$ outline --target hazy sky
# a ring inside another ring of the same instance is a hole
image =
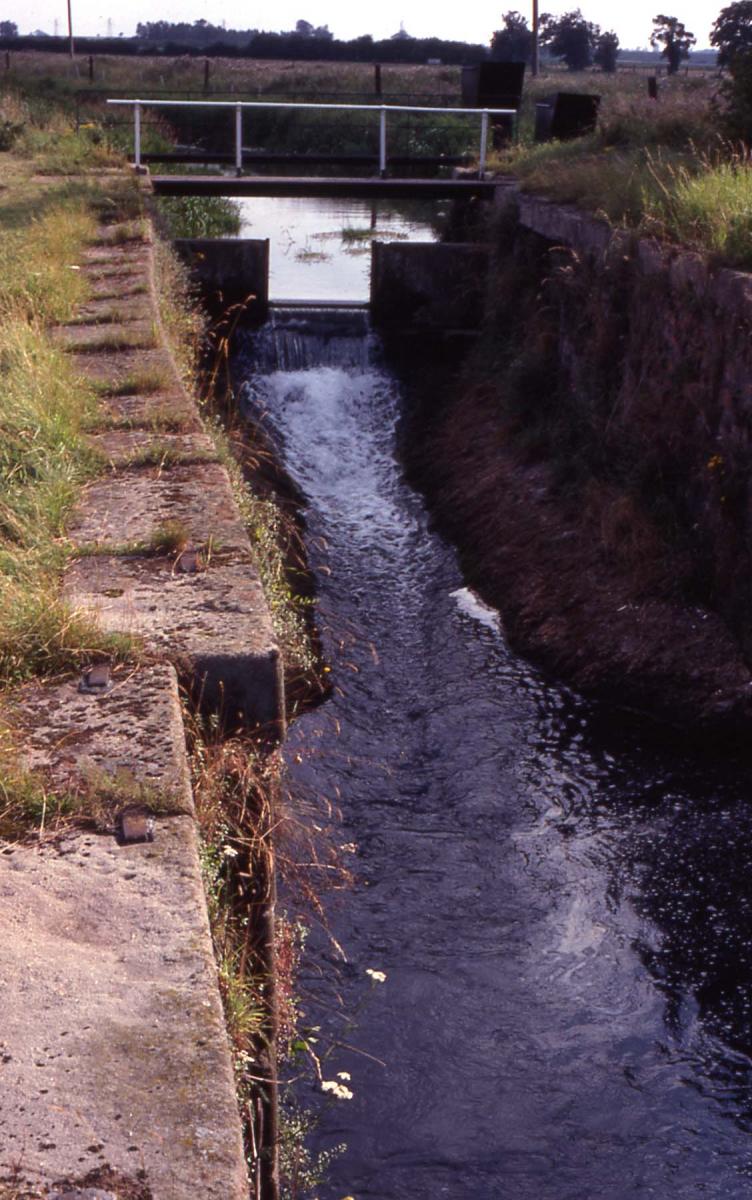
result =
[[[75,30],[81,34],[105,34],[111,18],[113,33],[132,34],[138,22],[161,19],[194,21],[199,18],[237,28],[290,29],[300,17],[316,25],[327,23],[336,37],[349,38],[370,32],[377,37],[389,36],[399,29],[401,21],[408,33],[414,36],[434,35],[472,42],[488,42],[492,32],[500,23],[501,14],[514,6],[514,0],[476,0],[466,8],[460,4],[430,4],[423,0],[382,0],[373,7],[355,4],[348,0],[277,0],[272,4],[250,4],[234,0],[133,0],[126,6],[112,0],[72,0]],[[678,16],[697,37],[698,47],[707,46],[710,28],[719,10],[730,0],[715,0],[710,5],[694,0],[633,0],[628,4],[614,0],[585,0],[580,4],[587,19],[616,30],[623,46],[647,46],[653,17],[658,11]],[[53,34],[57,17],[59,33],[67,30],[66,0],[0,0],[0,19],[14,20],[22,33],[40,29]],[[540,0],[541,11],[560,13],[577,6],[577,0]]]

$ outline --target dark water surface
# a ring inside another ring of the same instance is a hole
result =
[[[327,704],[296,722],[286,749],[293,791],[340,798],[344,821],[340,836],[357,878],[352,892],[328,905],[331,930],[344,955],[315,937],[307,984],[323,1002],[306,1002],[307,1018],[322,1026],[319,1050],[333,1037],[365,1053],[338,1047],[323,1063],[327,1079],[348,1071],[352,1100],[307,1099],[321,1108],[320,1146],[346,1142],[320,1198],[574,1200],[656,1197],[662,1200],[752,1196],[751,933],[752,828],[748,773],[730,764],[709,766],[599,731],[593,709],[545,681],[507,648],[498,619],[464,588],[453,551],[431,530],[424,503],[405,483],[394,454],[401,390],[354,316],[331,338],[332,326],[277,313],[274,323],[240,350],[238,369],[250,382],[245,400],[266,413],[289,470],[307,497],[308,541],[320,588],[319,616],[337,687]],[[385,983],[372,982],[368,968],[386,973]],[[326,958],[328,984],[316,975]]]

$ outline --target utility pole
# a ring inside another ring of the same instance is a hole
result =
[[[531,72],[533,76],[539,75],[539,0],[532,0],[532,43]]]
[[[72,19],[71,0],[67,0],[68,26],[69,34],[70,56],[73,61],[75,55]]]

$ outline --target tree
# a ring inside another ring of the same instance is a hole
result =
[[[604,72],[612,73],[616,71],[619,48],[619,38],[613,30],[599,34],[593,55],[593,60]]]
[[[653,48],[662,47],[661,54],[667,61],[669,74],[675,74],[679,69],[682,60],[688,58],[692,46],[696,44],[696,37],[685,28],[684,24],[675,17],[670,17],[663,15],[658,15],[653,20],[653,31],[650,38],[650,43]]]
[[[718,66],[730,66],[736,56],[752,52],[752,0],[736,0],[721,11],[713,27],[710,37],[710,42],[718,51]]]
[[[496,61],[517,62],[530,62],[532,54],[532,33],[528,25],[526,18],[516,11],[508,11],[503,18],[503,27],[492,34],[491,45],[491,58]]]
[[[721,94],[725,102],[722,111],[723,130],[729,139],[743,141],[748,147],[752,142],[752,53],[736,53],[731,60],[728,75],[721,86]]]
[[[7,20],[2,20],[0,23],[0,37],[5,38],[14,38],[18,36],[18,27],[14,22]]]
[[[564,60],[568,68],[573,71],[583,70],[591,64],[593,51],[600,35],[600,30],[598,26],[586,21],[579,8],[557,18],[545,13],[540,20],[541,33],[540,38],[541,45],[547,47],[553,56]]]

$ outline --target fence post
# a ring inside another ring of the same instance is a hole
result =
[[[139,101],[134,104],[134,164],[137,171],[141,169],[141,107]]]
[[[204,91],[209,91],[210,75],[210,61],[207,56],[204,61],[204,84],[203,82]]]
[[[94,59],[93,55],[89,55],[88,62],[88,71],[89,81],[93,83],[94,77]]]
[[[485,171],[488,135],[489,115],[487,110],[483,110],[481,118],[480,153],[479,154],[479,178],[482,178]]]
[[[377,62],[374,66],[374,89],[377,96],[382,96],[382,85],[381,64]]]
[[[235,169],[238,176],[242,175],[242,106],[238,102],[235,109]]]
[[[386,107],[381,107],[380,112],[379,145],[379,169],[381,178],[385,178],[387,171],[386,132]]]

